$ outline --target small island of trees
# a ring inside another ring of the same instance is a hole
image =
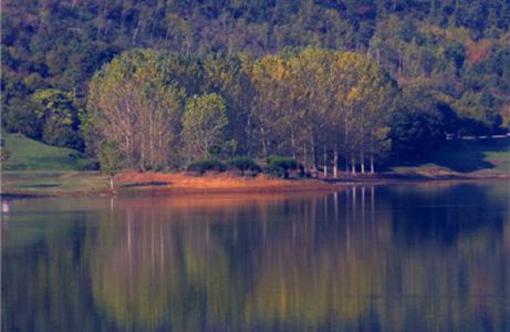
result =
[[[126,167],[144,170],[156,170],[171,167],[178,168],[209,159],[227,159],[239,156],[262,158],[277,155],[292,157],[307,170],[317,170],[320,164],[325,173],[329,167],[337,177],[339,167],[346,167],[353,172],[374,171],[374,164],[386,158],[391,146],[389,135],[392,116],[397,110],[399,91],[396,83],[373,60],[357,53],[308,48],[301,51],[287,54],[268,55],[258,59],[238,57],[197,59],[151,50],[134,50],[123,54],[101,69],[91,80],[88,104],[87,131],[86,139],[92,142],[114,142]]]

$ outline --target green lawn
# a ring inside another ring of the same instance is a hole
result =
[[[28,138],[19,134],[10,134],[4,133],[2,136],[5,142],[5,148],[10,152],[10,156],[2,165],[2,170],[30,170],[59,171],[82,170],[90,169],[94,162],[89,159],[85,158],[77,151],[70,149],[51,146],[42,143]]]

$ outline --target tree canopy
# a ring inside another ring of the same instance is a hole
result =
[[[307,167],[317,168],[321,155],[322,166],[337,165],[340,159],[354,167],[381,156],[389,152],[388,135],[391,117],[399,92],[396,82],[368,56],[352,52],[333,51],[316,48],[308,48],[291,54],[268,55],[255,60],[240,57],[203,60],[179,56],[172,53],[147,50],[135,50],[124,53],[102,68],[91,80],[88,102],[88,132],[98,141],[104,140],[116,142],[128,166],[143,169],[155,169],[162,166],[181,165],[228,151],[234,142],[237,150],[254,157],[265,157],[275,154],[291,156]],[[233,76],[232,67],[224,67],[230,60],[237,69]],[[242,91],[250,91],[251,101],[246,100]]]

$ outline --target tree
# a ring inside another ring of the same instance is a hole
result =
[[[63,91],[55,89],[45,89],[36,91],[31,97],[35,109],[33,111],[37,117],[43,123],[42,132],[42,141],[50,145],[64,146],[76,149],[83,149],[83,141],[79,132],[79,124],[78,109],[69,95]]]
[[[384,145],[375,142],[380,139],[387,140],[380,135],[380,128],[388,127],[389,115],[392,111],[392,101],[398,93],[396,83],[373,61],[365,56],[350,52],[337,52],[313,48],[308,48],[296,53],[265,56],[254,64],[252,72],[252,80],[257,92],[252,112],[260,131],[259,139],[262,144],[262,154],[273,153],[292,156],[300,159],[305,166],[311,164],[314,170],[317,166],[318,157],[322,152],[323,174],[327,176],[328,165],[333,164],[333,175],[338,177],[338,164],[341,156],[355,172],[356,165],[360,165],[364,173],[366,159],[370,159],[373,168],[373,158],[384,154],[388,149],[376,150]]]
[[[438,144],[444,140],[445,136],[439,118],[430,113],[418,110],[401,109],[394,114],[392,121],[391,137],[395,144],[395,151],[402,153],[409,153],[413,154],[425,152],[425,153],[438,146]]]
[[[289,111],[289,106],[283,104],[290,98],[286,91],[288,80],[288,65],[285,59],[277,55],[269,55],[262,58],[255,63],[251,69],[251,78],[256,91],[255,97],[252,105],[250,117],[254,122],[255,132],[251,139],[257,142],[257,153],[266,156],[272,153],[282,152],[282,145],[288,142],[283,136],[286,134],[285,120],[293,118],[290,112],[286,114],[287,118],[283,117],[281,113]],[[294,136],[291,133],[291,141]]]
[[[219,95],[214,93],[191,98],[187,103],[182,125],[183,126],[182,135],[184,150],[189,161],[209,158],[212,149],[216,147],[220,147],[224,141],[224,131],[228,124],[228,121],[225,102]]]
[[[206,57],[203,63],[204,79],[205,90],[209,93],[218,93],[224,100],[226,105],[229,122],[225,130],[225,134],[226,138],[236,145],[236,153],[248,153],[250,149],[250,141],[252,125],[250,117],[250,107],[253,101],[253,97],[255,92],[248,73],[243,66],[250,60],[244,59],[242,55],[228,57],[215,55]]]
[[[11,154],[10,150],[7,149],[5,145],[5,141],[2,137],[2,139],[0,139],[0,162],[2,162],[2,163],[6,161],[10,158]]]
[[[8,104],[3,108],[2,117],[3,125],[6,131],[20,133],[31,138],[40,140],[42,136],[43,126],[44,126],[43,119],[39,118],[34,111],[35,106],[29,98],[20,98],[16,97],[10,99]]]
[[[416,83],[403,86],[402,93],[398,101],[397,109],[391,116],[391,130],[390,135],[393,145],[393,151],[398,155],[410,155],[425,154],[437,147],[445,140],[448,132],[453,134],[453,129],[458,128],[460,125],[457,118],[446,101],[448,98],[438,90],[437,86],[433,86]]]
[[[101,146],[98,152],[98,156],[101,170],[102,173],[109,176],[110,184],[110,188],[113,192],[114,188],[114,176],[121,170],[123,165],[122,161],[122,157],[118,147],[118,144],[114,141],[105,141]]]
[[[495,101],[493,97],[486,93],[480,93],[466,92],[461,98],[453,103],[453,106],[457,111],[458,116],[465,119],[465,124],[464,131],[469,134],[485,134],[493,132],[502,124],[502,118],[495,106]]]
[[[90,84],[90,90],[88,103],[90,131],[99,133],[104,139],[116,141],[121,152],[126,159],[126,164],[131,167],[138,167],[142,170],[148,169],[156,169],[171,163],[177,163],[177,153],[171,154],[172,151],[176,151],[182,111],[182,102],[185,89],[175,81],[181,80],[180,71],[186,71],[186,65],[181,59],[174,55],[147,50],[137,50],[132,52],[127,52],[116,58],[95,75]],[[191,76],[187,79],[191,81],[195,78]]]

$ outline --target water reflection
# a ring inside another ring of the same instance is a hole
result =
[[[510,222],[508,205],[510,190],[507,185],[434,184],[417,186],[353,187],[334,194],[229,196],[138,199],[132,198],[110,199],[37,200],[12,202],[10,215],[2,223],[2,328],[6,331],[57,330],[61,331],[162,330],[193,331],[261,330],[430,331],[501,331],[510,330]]]

